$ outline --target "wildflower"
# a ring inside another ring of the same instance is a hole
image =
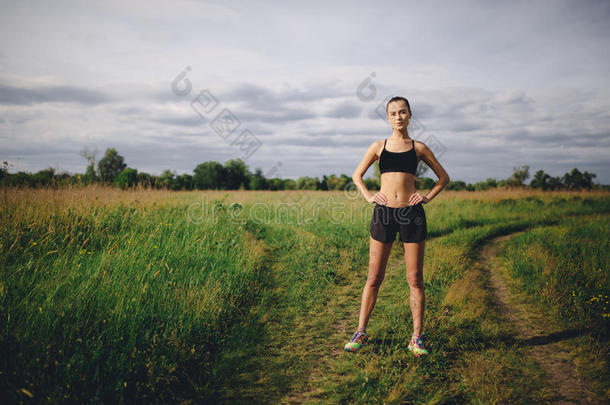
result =
[[[32,242],[32,245],[37,245],[37,242]]]

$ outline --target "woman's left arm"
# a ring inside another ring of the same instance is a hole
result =
[[[440,163],[439,163],[431,149],[426,145],[424,143],[420,142],[422,146],[418,152],[424,162],[432,169],[439,179],[435,185],[425,197],[424,195],[422,202],[427,203],[434,198],[437,194],[441,192],[445,186],[449,183],[450,179],[448,174]]]

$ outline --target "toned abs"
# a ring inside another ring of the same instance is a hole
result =
[[[381,174],[381,183],[380,192],[388,198],[387,207],[400,207],[409,206],[408,202],[412,194],[418,191],[415,189],[415,176],[410,173],[398,172],[387,172]],[[377,159],[379,159],[383,147],[377,152]]]

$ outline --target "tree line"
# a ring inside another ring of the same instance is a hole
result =
[[[196,166],[192,174],[177,174],[168,169],[164,170],[158,177],[127,166],[123,157],[113,148],[108,148],[99,162],[95,163],[95,153],[86,150],[80,153],[89,162],[85,174],[56,173],[54,168],[45,169],[33,174],[21,171],[13,174],[9,173],[9,163],[5,161],[0,169],[0,180],[4,186],[23,187],[46,187],[50,186],[99,184],[116,186],[124,189],[138,186],[148,188],[179,190],[203,190],[207,189],[226,190],[342,190],[353,186],[351,177],[345,174],[316,177],[303,176],[296,179],[266,178],[259,167],[252,173],[242,159],[231,159],[223,164],[215,161],[207,161]],[[473,184],[460,181],[452,181],[447,185],[446,190],[457,190],[478,191],[496,188],[506,188],[527,187],[544,190],[560,190],[609,189],[610,187],[593,183],[596,173],[582,172],[575,168],[561,176],[553,177],[541,170],[537,171],[528,185],[524,182],[530,177],[529,166],[513,167],[513,173],[509,178],[498,180],[490,178]],[[418,189],[431,189],[437,181],[432,178],[422,176],[429,169],[424,163],[417,168],[416,179]],[[374,165],[375,174],[373,178],[364,179],[365,184],[369,190],[378,190],[380,186],[380,170],[376,161]]]

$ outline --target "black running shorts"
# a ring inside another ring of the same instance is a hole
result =
[[[422,202],[415,205],[397,208],[380,205],[376,202],[373,211],[370,228],[370,233],[373,239],[386,243],[394,241],[396,237],[396,233],[399,232],[401,242],[411,243],[420,242],[426,239],[427,235],[427,226],[425,213]]]

